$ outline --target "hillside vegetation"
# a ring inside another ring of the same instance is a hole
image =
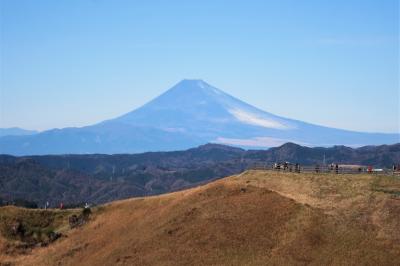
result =
[[[326,163],[369,165],[376,167],[390,167],[400,162],[400,144],[364,147],[356,149],[340,146],[328,148],[315,148],[303,147],[292,143],[288,143],[279,147],[266,150],[247,150],[216,144],[209,144],[184,151],[168,152],[157,152],[137,154],[103,155],[99,154],[81,155],[56,155],[16,157],[5,155],[0,155],[0,206],[2,201],[15,201],[19,199],[24,199],[43,207],[48,200],[51,206],[59,206],[60,202],[67,204],[76,204],[88,202],[99,204],[121,199],[133,197],[155,195],[174,191],[204,183],[220,178],[240,173],[256,164],[270,166],[274,163],[286,161],[308,165],[322,164],[325,157]]]
[[[95,209],[89,223],[79,228],[66,230],[63,237],[46,247],[38,247],[27,253],[0,257],[1,265],[52,265],[398,265],[400,256],[400,178],[391,176],[277,173],[269,171],[248,171],[242,174],[221,179],[205,185],[182,191],[153,197],[137,198],[110,203]],[[10,241],[3,237],[3,250]],[[8,212],[10,208],[1,208],[0,213]]]

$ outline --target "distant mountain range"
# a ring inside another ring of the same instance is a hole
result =
[[[16,155],[67,154],[104,153],[108,154],[123,153],[133,153],[149,151],[167,151],[185,149],[211,142],[237,146],[241,147],[264,148],[278,146],[289,141],[308,146],[326,146],[341,145],[354,146],[392,144],[400,141],[400,134],[368,133],[356,132],[320,126],[278,116],[256,108],[240,100],[233,97],[201,80],[183,80],[161,95],[143,106],[122,116],[93,125],[79,128],[69,128],[48,130],[37,134],[25,136],[6,136],[0,137],[0,153]],[[280,100],[266,98],[266,100]]]
[[[57,155],[16,157],[7,155],[0,155],[0,198],[8,201],[19,199],[30,200],[42,206],[48,199],[53,206],[62,201],[67,204],[83,202],[103,203],[118,199],[164,193],[192,186],[223,177],[239,173],[256,164],[269,164],[286,161],[308,165],[322,164],[324,159],[328,163],[332,162],[349,164],[372,165],[376,167],[389,167],[400,162],[400,144],[362,147],[357,149],[341,146],[337,146],[329,148],[309,148],[290,143],[267,150],[248,150],[215,144],[209,144],[183,151],[167,152],[151,152],[140,154],[103,155],[99,154],[87,155]]]
[[[11,127],[13,128],[0,128],[0,137],[7,136],[21,136],[32,135],[38,133],[38,131],[32,130],[28,130],[16,127]]]

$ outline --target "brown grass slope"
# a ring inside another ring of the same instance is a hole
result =
[[[400,258],[400,179],[369,175],[343,175],[278,173],[265,171],[249,171],[239,175],[230,177],[199,187],[179,192],[154,197],[138,198],[111,203],[95,210],[91,222],[80,228],[68,231],[67,236],[46,247],[34,249],[30,254],[7,258],[3,263],[22,265],[398,265]]]

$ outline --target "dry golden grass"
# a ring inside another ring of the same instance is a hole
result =
[[[264,171],[249,171],[242,174],[222,179],[200,187],[159,196],[118,201],[95,209],[91,222],[83,227],[68,231],[66,237],[45,248],[37,248],[29,254],[3,259],[3,263],[22,265],[400,265],[400,199],[396,194],[400,180],[389,177],[379,177],[371,175],[343,175],[279,173]]]
[[[51,210],[29,209],[28,209],[9,206],[0,208],[0,266],[3,261],[13,260],[19,255],[28,254],[35,245],[44,243],[49,241],[48,234],[51,232],[67,233],[69,231],[68,216],[78,212],[77,210]],[[11,228],[17,222],[22,223],[25,233],[24,240],[19,236],[13,235]]]

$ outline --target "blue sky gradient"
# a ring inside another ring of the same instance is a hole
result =
[[[366,0],[304,1],[289,0],[277,1],[97,1],[72,0],[44,1],[0,0],[0,127],[19,127],[42,130],[56,127],[83,126],[116,117],[140,106],[163,92],[184,78],[199,78],[259,108],[278,115],[327,126],[369,132],[399,132],[400,119],[399,94],[399,5],[397,0],[370,1]]]

